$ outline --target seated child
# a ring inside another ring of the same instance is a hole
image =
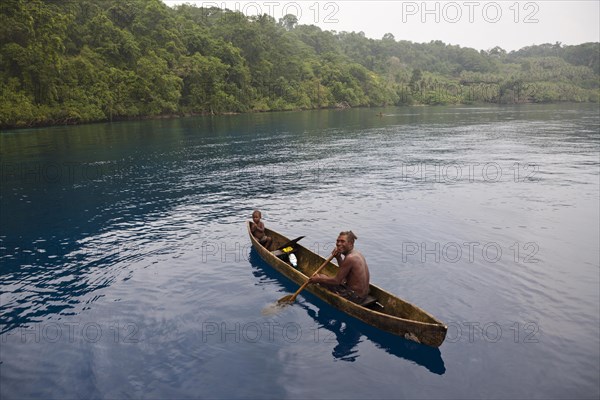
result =
[[[265,229],[264,224],[261,220],[261,213],[259,210],[255,210],[252,215],[253,222],[251,222],[251,231],[254,237],[256,237],[261,245],[263,245],[269,251],[273,241],[271,237],[267,236],[265,233]]]

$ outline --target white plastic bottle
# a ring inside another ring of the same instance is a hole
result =
[[[292,253],[290,254],[289,255],[289,260],[293,267],[296,268],[297,268],[297,260],[296,256]]]

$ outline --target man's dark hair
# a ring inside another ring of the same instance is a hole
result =
[[[350,241],[352,244],[358,237],[350,230],[348,231],[344,231],[340,232],[339,236],[346,236],[349,242]]]

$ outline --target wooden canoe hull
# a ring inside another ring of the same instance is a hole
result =
[[[372,284],[371,283],[369,295],[375,297],[383,309],[376,310],[358,305],[318,285],[307,285],[306,290],[337,309],[365,323],[382,330],[428,346],[439,347],[444,341],[447,330],[447,326],[423,310]],[[297,284],[302,285],[326,259],[298,244],[294,245],[294,253],[299,261],[297,269],[274,255],[260,244],[250,231],[250,222],[247,222],[247,229],[253,246],[263,260],[279,272]],[[273,248],[276,248],[290,241],[290,239],[272,230],[266,229],[266,235],[273,237]],[[337,266],[330,262],[321,273],[333,276],[337,273]]]

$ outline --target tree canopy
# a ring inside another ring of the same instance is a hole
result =
[[[72,1],[4,0],[0,6],[0,127],[19,127],[50,124],[78,123],[174,114],[193,114],[415,104],[554,102],[560,101],[599,102],[600,43],[587,43],[575,46],[564,46],[560,43],[532,46],[508,53],[499,46],[484,52],[440,42],[416,43],[396,39],[391,33],[378,40],[368,38],[361,32],[330,32],[311,25],[299,25],[295,15],[286,15],[278,21],[267,15],[247,17],[235,11],[182,5],[171,8],[159,0],[84,0]]]

